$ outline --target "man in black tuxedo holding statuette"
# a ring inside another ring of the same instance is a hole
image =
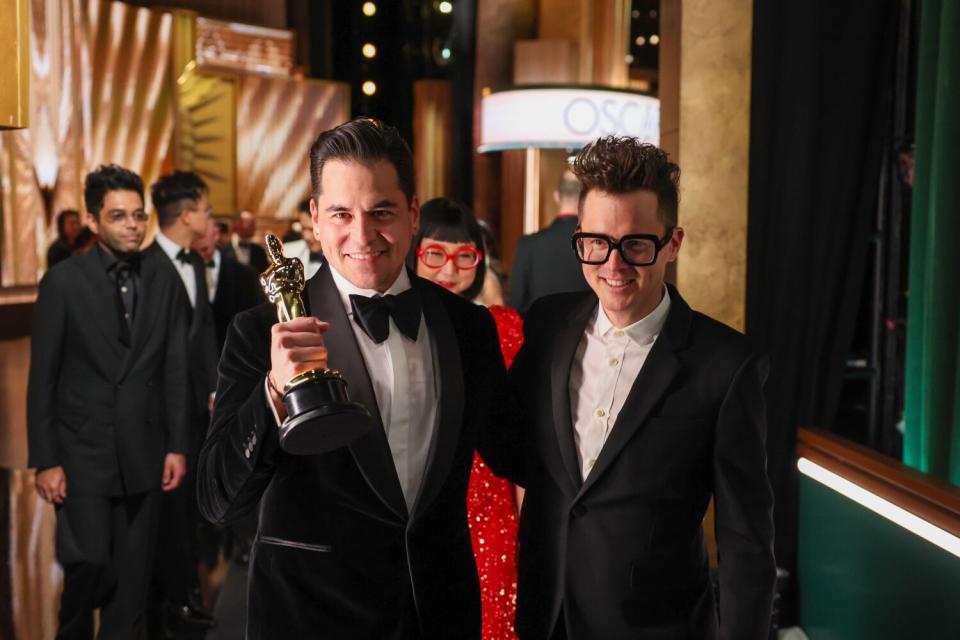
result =
[[[250,562],[247,638],[307,637],[400,639],[427,638],[480,638],[479,589],[466,518],[466,491],[475,447],[503,474],[515,462],[496,453],[509,451],[510,430],[494,432],[487,425],[508,425],[504,371],[493,320],[487,311],[407,272],[404,263],[419,221],[410,150],[393,127],[361,117],[323,133],[311,147],[311,219],[326,260],[302,292],[308,315],[279,323],[274,305],[265,304],[238,315],[229,330],[222,359],[212,425],[199,460],[199,501],[204,516],[217,523],[232,520],[261,500],[260,526]],[[280,390],[300,373],[329,366],[339,370],[349,385],[350,400],[364,405],[373,416],[373,427],[349,444],[318,455],[294,456],[279,448],[278,427],[288,414]]]

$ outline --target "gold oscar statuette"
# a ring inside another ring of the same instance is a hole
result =
[[[374,424],[370,412],[362,404],[350,401],[347,392],[347,383],[338,371],[329,368],[310,370],[297,375],[284,385],[283,400],[288,416],[280,426],[279,440],[282,449],[294,455],[310,455],[327,452],[346,445],[363,435]],[[300,259],[284,257],[282,242],[273,234],[265,234],[265,244],[271,263],[260,277],[260,282],[269,301],[275,305],[279,323],[308,315],[301,295],[305,286],[304,269]]]

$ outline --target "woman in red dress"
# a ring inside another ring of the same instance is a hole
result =
[[[516,547],[518,523],[518,496],[515,485],[496,477],[475,452],[468,492],[467,511],[472,542],[480,581],[482,612],[482,640],[508,640],[516,637],[513,625],[517,590]],[[417,274],[471,300],[478,296],[482,288],[486,269],[480,228],[471,211],[463,204],[444,198],[436,198],[423,204],[420,211],[420,230],[412,244],[411,266]],[[509,367],[522,342],[522,320],[515,310],[498,306],[488,308],[495,319],[505,364]]]

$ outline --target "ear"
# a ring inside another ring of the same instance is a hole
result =
[[[87,212],[86,217],[86,223],[93,233],[99,235],[99,223],[97,218],[92,214]]]
[[[317,237],[318,230],[319,226],[319,210],[317,200],[312,194],[309,200],[309,209],[315,237]]]
[[[419,201],[416,195],[411,199],[410,209],[412,217],[412,221],[413,233],[414,235],[419,232],[420,214]]]
[[[558,190],[554,190],[552,196],[555,203],[559,206],[560,204],[560,194]]]
[[[683,227],[675,227],[670,240],[664,249],[667,253],[667,262],[672,262],[676,260],[685,234]]]

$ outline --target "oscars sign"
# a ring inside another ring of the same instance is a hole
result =
[[[513,89],[490,94],[482,99],[482,129],[480,153],[523,148],[556,148],[575,149],[601,136],[610,135],[631,136],[652,144],[659,144],[659,100],[641,93],[619,90],[564,87],[544,87],[546,88]]]

